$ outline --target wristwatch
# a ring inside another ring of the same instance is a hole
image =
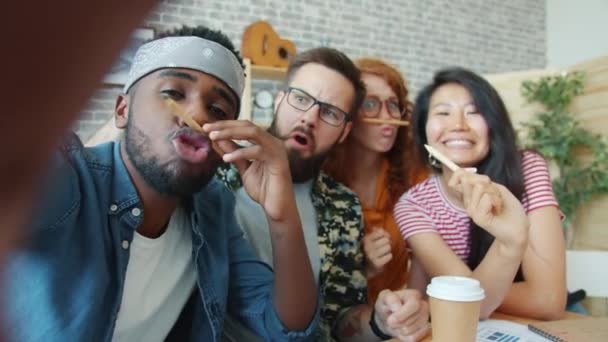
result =
[[[392,339],[393,337],[384,333],[378,326],[374,318],[375,316],[375,307],[372,311],[369,323],[371,329],[374,334],[383,341]]]

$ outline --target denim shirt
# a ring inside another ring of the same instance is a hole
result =
[[[141,202],[121,158],[120,143],[109,143],[86,149],[73,134],[57,153],[51,164],[51,176],[41,201],[33,211],[27,246],[13,253],[8,260],[4,291],[6,326],[12,339],[16,341],[111,341],[120,306],[132,238],[144,215]],[[237,225],[234,215],[234,200],[231,192],[215,179],[190,199],[188,206],[192,224],[192,253],[197,275],[197,294],[193,297],[190,321],[181,335],[192,341],[217,341],[221,339],[224,318],[228,311],[267,341],[301,341],[313,339],[318,319],[317,314],[305,331],[289,331],[281,322],[274,308],[272,298],[273,274],[267,265],[259,261]]]

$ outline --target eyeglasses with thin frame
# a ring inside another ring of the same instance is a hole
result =
[[[337,107],[328,103],[319,101],[314,97],[301,89],[293,87],[288,87],[286,91],[287,103],[294,108],[301,111],[307,111],[315,105],[319,104],[319,118],[326,123],[333,126],[340,126],[346,121],[350,119],[350,115]]]
[[[406,116],[407,112],[399,103],[399,101],[395,98],[389,98],[383,101],[378,97],[374,95],[369,95],[365,97],[365,98],[361,106],[361,111],[364,116],[372,118],[378,117],[382,109],[383,105],[386,106],[388,112],[391,117],[397,119],[402,119]]]

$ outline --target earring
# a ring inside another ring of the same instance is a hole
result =
[[[441,163],[434,157],[430,154],[428,156],[428,161],[429,163],[432,167],[437,169],[441,169]]]

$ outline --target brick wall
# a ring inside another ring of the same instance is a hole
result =
[[[397,66],[404,74],[414,92],[427,82],[434,71],[444,66],[461,65],[483,73],[510,71],[544,67],[546,63],[546,47],[545,0],[387,0],[383,1],[361,0],[304,1],[282,0],[235,0],[231,1],[207,0],[163,0],[143,25],[163,30],[182,25],[204,25],[224,31],[239,47],[243,29],[252,22],[261,19],[270,22],[281,37],[293,40],[300,51],[324,44],[343,51],[353,58],[368,56],[380,57]],[[120,87],[104,85],[92,99],[75,128],[84,141],[110,117]],[[255,82],[254,92],[261,87],[274,88],[270,82]]]

